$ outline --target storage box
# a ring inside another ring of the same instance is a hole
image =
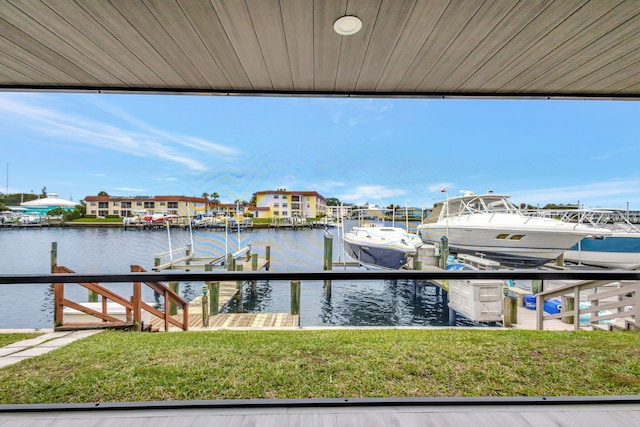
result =
[[[544,302],[544,312],[548,313],[549,314],[555,314],[560,313],[561,309],[561,301],[559,300],[548,300]]]
[[[451,280],[449,283],[449,308],[465,316],[473,321],[482,322],[496,322],[502,320],[503,304],[504,297],[503,292],[504,281],[500,280]]]
[[[534,310],[536,309],[536,299],[535,295],[525,295],[524,298],[525,306],[527,309]]]

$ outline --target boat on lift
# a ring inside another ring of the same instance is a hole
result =
[[[416,255],[419,248],[424,244],[418,235],[410,232],[403,228],[394,226],[386,226],[383,219],[385,214],[392,210],[376,208],[359,210],[360,220],[359,225],[354,227],[343,235],[343,242],[346,253],[364,267],[368,269],[400,269],[410,261]],[[364,218],[374,221],[367,222]]]
[[[527,268],[540,266],[557,258],[574,245],[586,237],[602,238],[611,234],[609,230],[597,229],[581,224],[565,222],[554,218],[527,216],[512,203],[507,195],[493,193],[477,194],[470,191],[461,191],[462,195],[454,197],[438,202],[425,220],[418,228],[418,233],[424,242],[438,244],[445,237],[450,251],[454,253],[465,253],[498,261],[503,265],[511,267]]]
[[[594,236],[585,237],[564,253],[564,259],[579,265],[586,265],[609,268],[616,268],[633,270],[640,269],[640,227],[630,222],[627,217],[626,212],[620,209],[601,209],[546,210],[537,211],[531,214],[549,216],[558,218],[565,222],[583,224],[594,228]],[[612,234],[599,238],[600,229]]]

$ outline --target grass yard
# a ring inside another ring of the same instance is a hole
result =
[[[631,395],[640,393],[640,333],[466,330],[456,329],[398,329],[364,330],[340,330],[258,331],[227,331],[160,333],[105,332],[73,343],[51,353],[0,369],[0,403],[44,403],[273,398],[495,396],[550,396]]]

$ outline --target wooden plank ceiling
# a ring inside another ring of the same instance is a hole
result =
[[[2,0],[0,7],[0,90],[32,90],[249,94],[338,95],[442,97],[512,97],[640,98],[640,0],[412,0]],[[342,36],[333,31],[334,20],[344,15],[356,15],[363,21],[362,30],[353,36]]]

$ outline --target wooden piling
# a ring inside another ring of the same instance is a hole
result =
[[[55,267],[57,267],[57,242],[52,242],[51,245],[51,273],[54,273]]]
[[[206,284],[203,290],[203,295],[201,304],[202,314],[202,321],[203,327],[208,327],[209,325],[209,299],[207,293],[207,288]]]
[[[575,298],[572,296],[565,296],[567,295],[561,297],[561,312],[567,312],[575,310]],[[575,319],[574,315],[561,318],[561,321],[568,324],[574,324]]]
[[[258,255],[257,253],[253,253],[252,255],[251,253],[251,265],[252,271],[257,271],[258,269]],[[251,297],[256,297],[257,295],[257,281],[254,280],[250,282],[250,293]]]
[[[503,300],[503,327],[510,327],[517,322],[517,300],[506,295]]]
[[[171,290],[177,294],[179,294],[179,282],[169,282],[169,286]],[[176,315],[177,313],[177,306],[174,302],[169,302],[169,314],[172,315]]]
[[[266,246],[265,251],[265,257],[266,261],[265,264],[265,268],[268,272],[270,270],[271,254],[271,250],[270,246]]]
[[[441,238],[440,245],[440,254],[439,267],[443,269],[444,270],[446,270],[447,265],[447,261],[449,254],[448,239],[445,235]]]
[[[217,315],[219,312],[219,306],[220,286],[220,282],[207,282],[209,287],[209,292],[210,296],[209,305],[210,310],[208,311],[213,315]]]
[[[332,253],[333,241],[333,237],[325,233],[324,240],[324,257],[323,270],[328,271],[332,270],[332,261],[333,257]]]
[[[242,301],[243,295],[243,286],[244,282],[241,280],[237,280],[236,282],[236,286],[237,292],[234,298],[238,301]],[[242,272],[243,270],[243,266],[242,264],[238,264],[237,266],[236,264],[236,271]]]
[[[332,271],[332,264],[333,256],[332,252],[333,244],[333,236],[325,232],[324,239],[324,251],[323,270],[328,271]],[[332,288],[332,284],[331,280],[324,280],[324,288],[325,294],[327,298],[331,298]]]
[[[300,315],[300,281],[294,279],[291,283],[291,315]]]

